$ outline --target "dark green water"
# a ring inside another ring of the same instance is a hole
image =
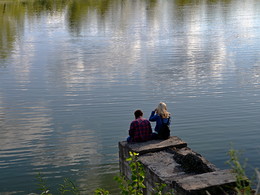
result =
[[[64,1],[38,0],[22,1],[0,0],[0,194],[26,194],[37,191],[35,176],[40,172],[46,177],[52,190],[56,190],[58,183],[62,183],[64,177],[72,178],[88,195],[97,187],[103,187],[116,194],[116,187],[112,177],[118,173],[118,152],[117,143],[127,137],[127,132],[135,109],[143,109],[146,119],[160,101],[165,101],[174,118],[172,122],[172,134],[180,137],[187,142],[191,148],[200,153],[220,168],[229,168],[224,162],[228,159],[227,152],[233,143],[234,149],[244,150],[244,158],[248,158],[248,174],[253,174],[252,167],[260,167],[260,6],[260,0],[247,0],[243,1],[231,0],[208,1],[156,0],[77,0]]]

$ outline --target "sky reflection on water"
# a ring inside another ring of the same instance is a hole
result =
[[[61,183],[60,177],[71,177],[78,182],[81,187],[88,192],[101,186],[115,190],[115,184],[111,182],[111,176],[118,172],[117,142],[126,138],[130,121],[133,119],[133,111],[138,108],[143,109],[146,118],[159,101],[165,101],[174,117],[172,130],[174,134],[188,142],[190,147],[202,154],[220,168],[226,168],[224,161],[228,158],[226,154],[232,141],[237,149],[243,149],[252,166],[259,167],[260,147],[259,143],[260,73],[260,14],[260,4],[258,0],[238,1],[202,1],[198,2],[184,1],[120,1],[116,0],[98,1],[47,1],[0,2],[0,23],[0,171],[0,192],[23,191],[27,193],[36,191],[30,186],[39,170],[49,179],[53,189],[56,183]]]

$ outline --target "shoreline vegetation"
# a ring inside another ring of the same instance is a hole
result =
[[[256,174],[255,178],[249,179],[246,174],[246,160],[241,164],[240,158],[241,152],[231,148],[228,152],[230,159],[226,163],[230,165],[231,169],[236,175],[236,186],[234,189],[237,195],[260,195],[260,172],[256,167],[255,172]],[[145,177],[145,173],[143,165],[138,161],[138,153],[130,152],[130,158],[126,159],[129,163],[132,175],[130,180],[128,180],[123,176],[115,176],[113,180],[117,181],[120,194],[129,195],[142,195],[143,191],[146,187],[144,184]],[[69,194],[79,195],[84,194],[84,191],[80,190],[74,182],[67,178],[65,178],[62,184],[59,184],[58,193],[64,195]],[[54,195],[48,187],[47,182],[44,177],[40,172],[37,177],[38,185],[39,187],[40,195]],[[175,195],[174,190],[167,192],[163,191],[167,184],[159,184],[159,182],[153,190],[155,195]],[[107,190],[102,188],[98,188],[92,193],[95,195],[110,195],[110,192]],[[255,190],[253,190],[253,186],[256,186]]]

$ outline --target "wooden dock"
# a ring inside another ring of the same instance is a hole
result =
[[[124,160],[129,157],[129,151],[139,153],[138,160],[144,165],[146,176],[145,182],[146,188],[144,194],[153,194],[153,190],[156,186],[156,183],[162,183],[166,184],[165,192],[166,191],[174,190],[175,194],[186,195],[195,195],[214,194],[218,195],[225,194],[235,194],[234,190],[232,190],[236,184],[236,176],[229,170],[220,170],[214,165],[199,154],[187,147],[187,143],[175,136],[173,136],[166,140],[152,140],[147,142],[137,143],[128,143],[125,141],[119,142],[119,156],[120,172],[128,178],[130,178],[131,172],[127,162]]]

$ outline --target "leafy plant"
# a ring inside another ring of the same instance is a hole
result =
[[[38,173],[38,174],[36,178],[38,182],[37,185],[40,187],[37,189],[41,191],[41,195],[52,195],[50,192],[49,187],[48,187],[45,179],[43,179],[43,175],[42,177],[41,173]]]
[[[59,184],[60,188],[58,189],[60,193],[60,194],[64,195],[65,194],[71,194],[80,195],[80,191],[76,185],[70,180],[67,178],[65,178],[63,182],[63,184]],[[37,189],[41,191],[41,195],[52,195],[52,192],[51,194],[48,186],[46,181],[43,177],[41,173],[38,173],[37,177],[38,184],[36,184],[40,187]]]
[[[129,162],[129,166],[131,171],[131,179],[127,179],[123,176],[116,176],[114,179],[119,183],[119,187],[121,190],[121,194],[128,195],[141,195],[143,194],[143,190],[147,187],[144,185],[145,173],[144,168],[142,164],[137,160],[139,154],[134,152],[129,152],[130,157],[125,160]]]
[[[94,191],[95,195],[109,195],[110,194],[109,191],[104,190],[104,189],[99,188]]]
[[[258,169],[254,170],[256,171],[258,181],[256,190],[255,194],[257,195],[259,191],[260,187],[260,171],[259,173]]]
[[[61,194],[67,194],[65,193],[71,194],[80,195],[80,191],[76,185],[70,180],[67,178],[64,179],[64,184],[60,184],[60,186],[59,190]]]
[[[156,187],[154,188],[153,189],[153,195],[174,195],[174,191],[172,190],[169,192],[164,192],[165,189],[167,185],[163,183],[156,183]]]
[[[251,182],[247,177],[245,171],[246,165],[246,161],[242,166],[239,158],[240,154],[239,152],[233,149],[230,149],[228,153],[230,157],[230,158],[227,162],[231,167],[233,172],[236,174],[236,186],[235,190],[237,191],[238,195],[251,195]]]

